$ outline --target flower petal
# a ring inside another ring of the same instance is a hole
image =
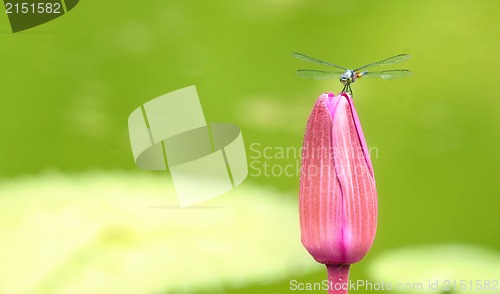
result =
[[[332,131],[332,141],[335,170],[342,192],[342,207],[343,213],[342,226],[343,230],[342,236],[346,259],[344,263],[353,263],[361,260],[371,247],[375,236],[377,217],[377,194],[374,180],[369,160],[365,155],[365,149],[362,142],[364,138],[355,121],[356,113],[347,95],[341,95],[333,116]]]
[[[357,130],[357,134],[361,144],[363,153],[367,164],[371,174],[373,178],[374,177],[374,173],[372,165],[368,147],[364,136],[364,133],[361,127],[361,123],[358,116],[353,103],[352,97],[346,93],[342,93],[346,96],[350,106],[355,125]]]
[[[323,94],[316,103],[308,120],[304,141],[300,185],[300,218],[302,243],[312,256],[320,263],[335,263],[344,259],[344,255],[342,235],[342,209],[338,209],[342,206],[342,196],[334,165],[332,149],[332,120],[329,108],[331,95]]]

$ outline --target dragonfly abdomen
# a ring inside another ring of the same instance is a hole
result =
[[[362,71],[364,72],[356,72],[356,78],[360,78],[369,72],[365,71]]]

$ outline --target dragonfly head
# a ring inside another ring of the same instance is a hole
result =
[[[352,83],[354,82],[356,78],[356,74],[355,72],[351,70],[347,70],[347,71],[343,73],[340,77],[340,81],[343,85],[347,85]]]

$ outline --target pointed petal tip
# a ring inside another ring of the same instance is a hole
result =
[[[328,103],[330,100],[336,96],[334,93],[330,92],[326,92],[322,94],[318,97],[318,100],[320,100]]]
[[[352,99],[351,95],[348,95],[350,94],[346,92],[342,92],[338,95],[341,96],[343,96],[349,99]]]

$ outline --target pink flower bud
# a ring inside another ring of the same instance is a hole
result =
[[[361,260],[371,247],[376,233],[377,211],[377,195],[373,171],[367,147],[358,117],[351,97],[346,92],[336,96],[330,92],[319,97],[308,120],[304,140],[300,184],[300,219],[302,243],[316,261],[328,265],[330,281],[338,281],[347,279],[349,265]],[[343,273],[344,277],[334,277],[336,272]]]

